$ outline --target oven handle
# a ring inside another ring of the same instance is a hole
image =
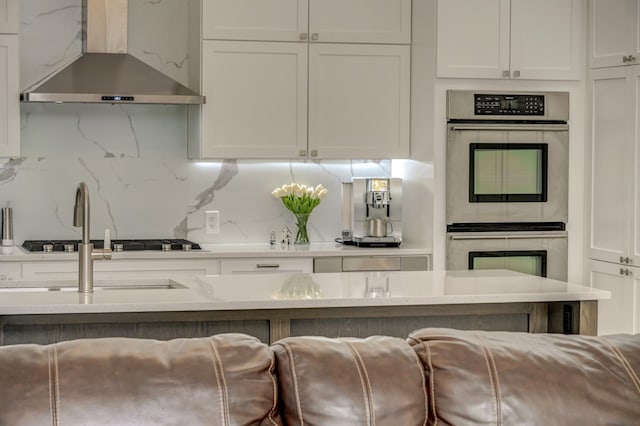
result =
[[[534,239],[567,238],[567,234],[529,234],[525,235],[470,235],[466,235],[464,236],[460,235],[456,236],[456,235],[449,236],[449,240],[486,240],[521,239]]]
[[[454,131],[463,130],[490,131],[564,131],[568,131],[568,125],[558,124],[467,124],[458,123],[450,125],[450,130]]]

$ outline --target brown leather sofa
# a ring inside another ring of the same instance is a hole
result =
[[[0,347],[0,425],[402,425],[636,425],[640,424],[640,335],[621,335],[598,337],[428,329],[414,331],[406,340],[381,335],[364,339],[349,338],[295,337],[283,339],[269,347],[249,335],[233,334],[167,341],[121,338],[85,339],[47,345],[20,345]]]

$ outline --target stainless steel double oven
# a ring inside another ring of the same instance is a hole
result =
[[[568,125],[569,97],[567,92],[495,92],[451,90],[447,94],[447,168],[446,172],[447,262],[447,269],[484,269],[506,268],[562,280],[567,279],[567,248],[569,129]]]

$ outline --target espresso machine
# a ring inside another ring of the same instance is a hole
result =
[[[353,178],[351,182],[342,183],[342,199],[343,203],[342,210],[342,240],[343,244],[365,247],[396,247],[400,245],[402,240],[402,178]]]

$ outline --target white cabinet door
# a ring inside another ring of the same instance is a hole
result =
[[[410,47],[402,45],[311,44],[309,50],[309,148],[311,157],[333,158],[406,158],[409,153]]]
[[[203,26],[202,31],[204,39],[248,40],[261,41],[302,41],[376,43],[388,43],[409,44],[411,39],[411,0],[241,0],[203,0]]]
[[[437,77],[483,78],[501,78],[509,76],[509,70],[510,4],[509,0],[438,0],[437,5]]]
[[[202,35],[204,39],[252,40],[273,41],[289,41],[306,40],[308,31],[308,0],[203,0],[202,11]]]
[[[328,42],[380,43],[410,44],[411,40],[411,0],[309,0],[309,36],[311,41]]]
[[[511,0],[511,26],[510,69],[512,78],[533,79],[579,80],[581,76],[581,65],[584,57],[582,53],[583,45],[581,45],[583,16],[585,11],[582,0]]]
[[[598,335],[621,333],[636,333],[640,332],[638,325],[638,311],[639,307],[638,302],[638,291],[640,287],[640,272],[638,268],[628,267],[600,261],[587,261],[585,277],[591,287],[611,291],[611,299],[598,301]]]
[[[18,35],[0,35],[0,157],[19,157],[20,145],[19,88],[19,76]]]
[[[208,101],[202,107],[202,121],[201,158],[286,158],[305,157],[307,144],[307,48],[305,44],[296,43],[204,41],[203,45],[202,90]]]
[[[589,65],[593,68],[626,65],[632,63],[640,63],[640,9],[638,0],[591,0],[589,16]],[[630,55],[636,59],[631,60]]]
[[[633,128],[633,105],[631,89],[631,80],[628,75],[628,67],[593,70],[589,81],[590,101],[590,130],[591,148],[589,152],[590,180],[588,223],[589,228],[587,256],[594,259],[616,262],[628,255],[630,229],[629,224],[629,215],[633,205],[632,194],[630,188],[635,176],[632,172],[634,147]]]
[[[582,27],[584,8],[581,0],[472,0],[437,0],[437,77],[579,80],[582,55]]]
[[[628,91],[630,100],[629,107],[627,112],[629,121],[628,125],[629,137],[631,141],[631,149],[627,152],[629,168],[628,176],[629,196],[629,210],[628,235],[629,243],[627,264],[631,264],[635,266],[640,266],[640,127],[640,86],[640,66],[622,67],[628,71],[629,87]],[[619,69],[619,67],[611,69]]]
[[[0,0],[0,33],[11,34],[18,34],[19,21],[18,17],[19,13],[19,0]]]

